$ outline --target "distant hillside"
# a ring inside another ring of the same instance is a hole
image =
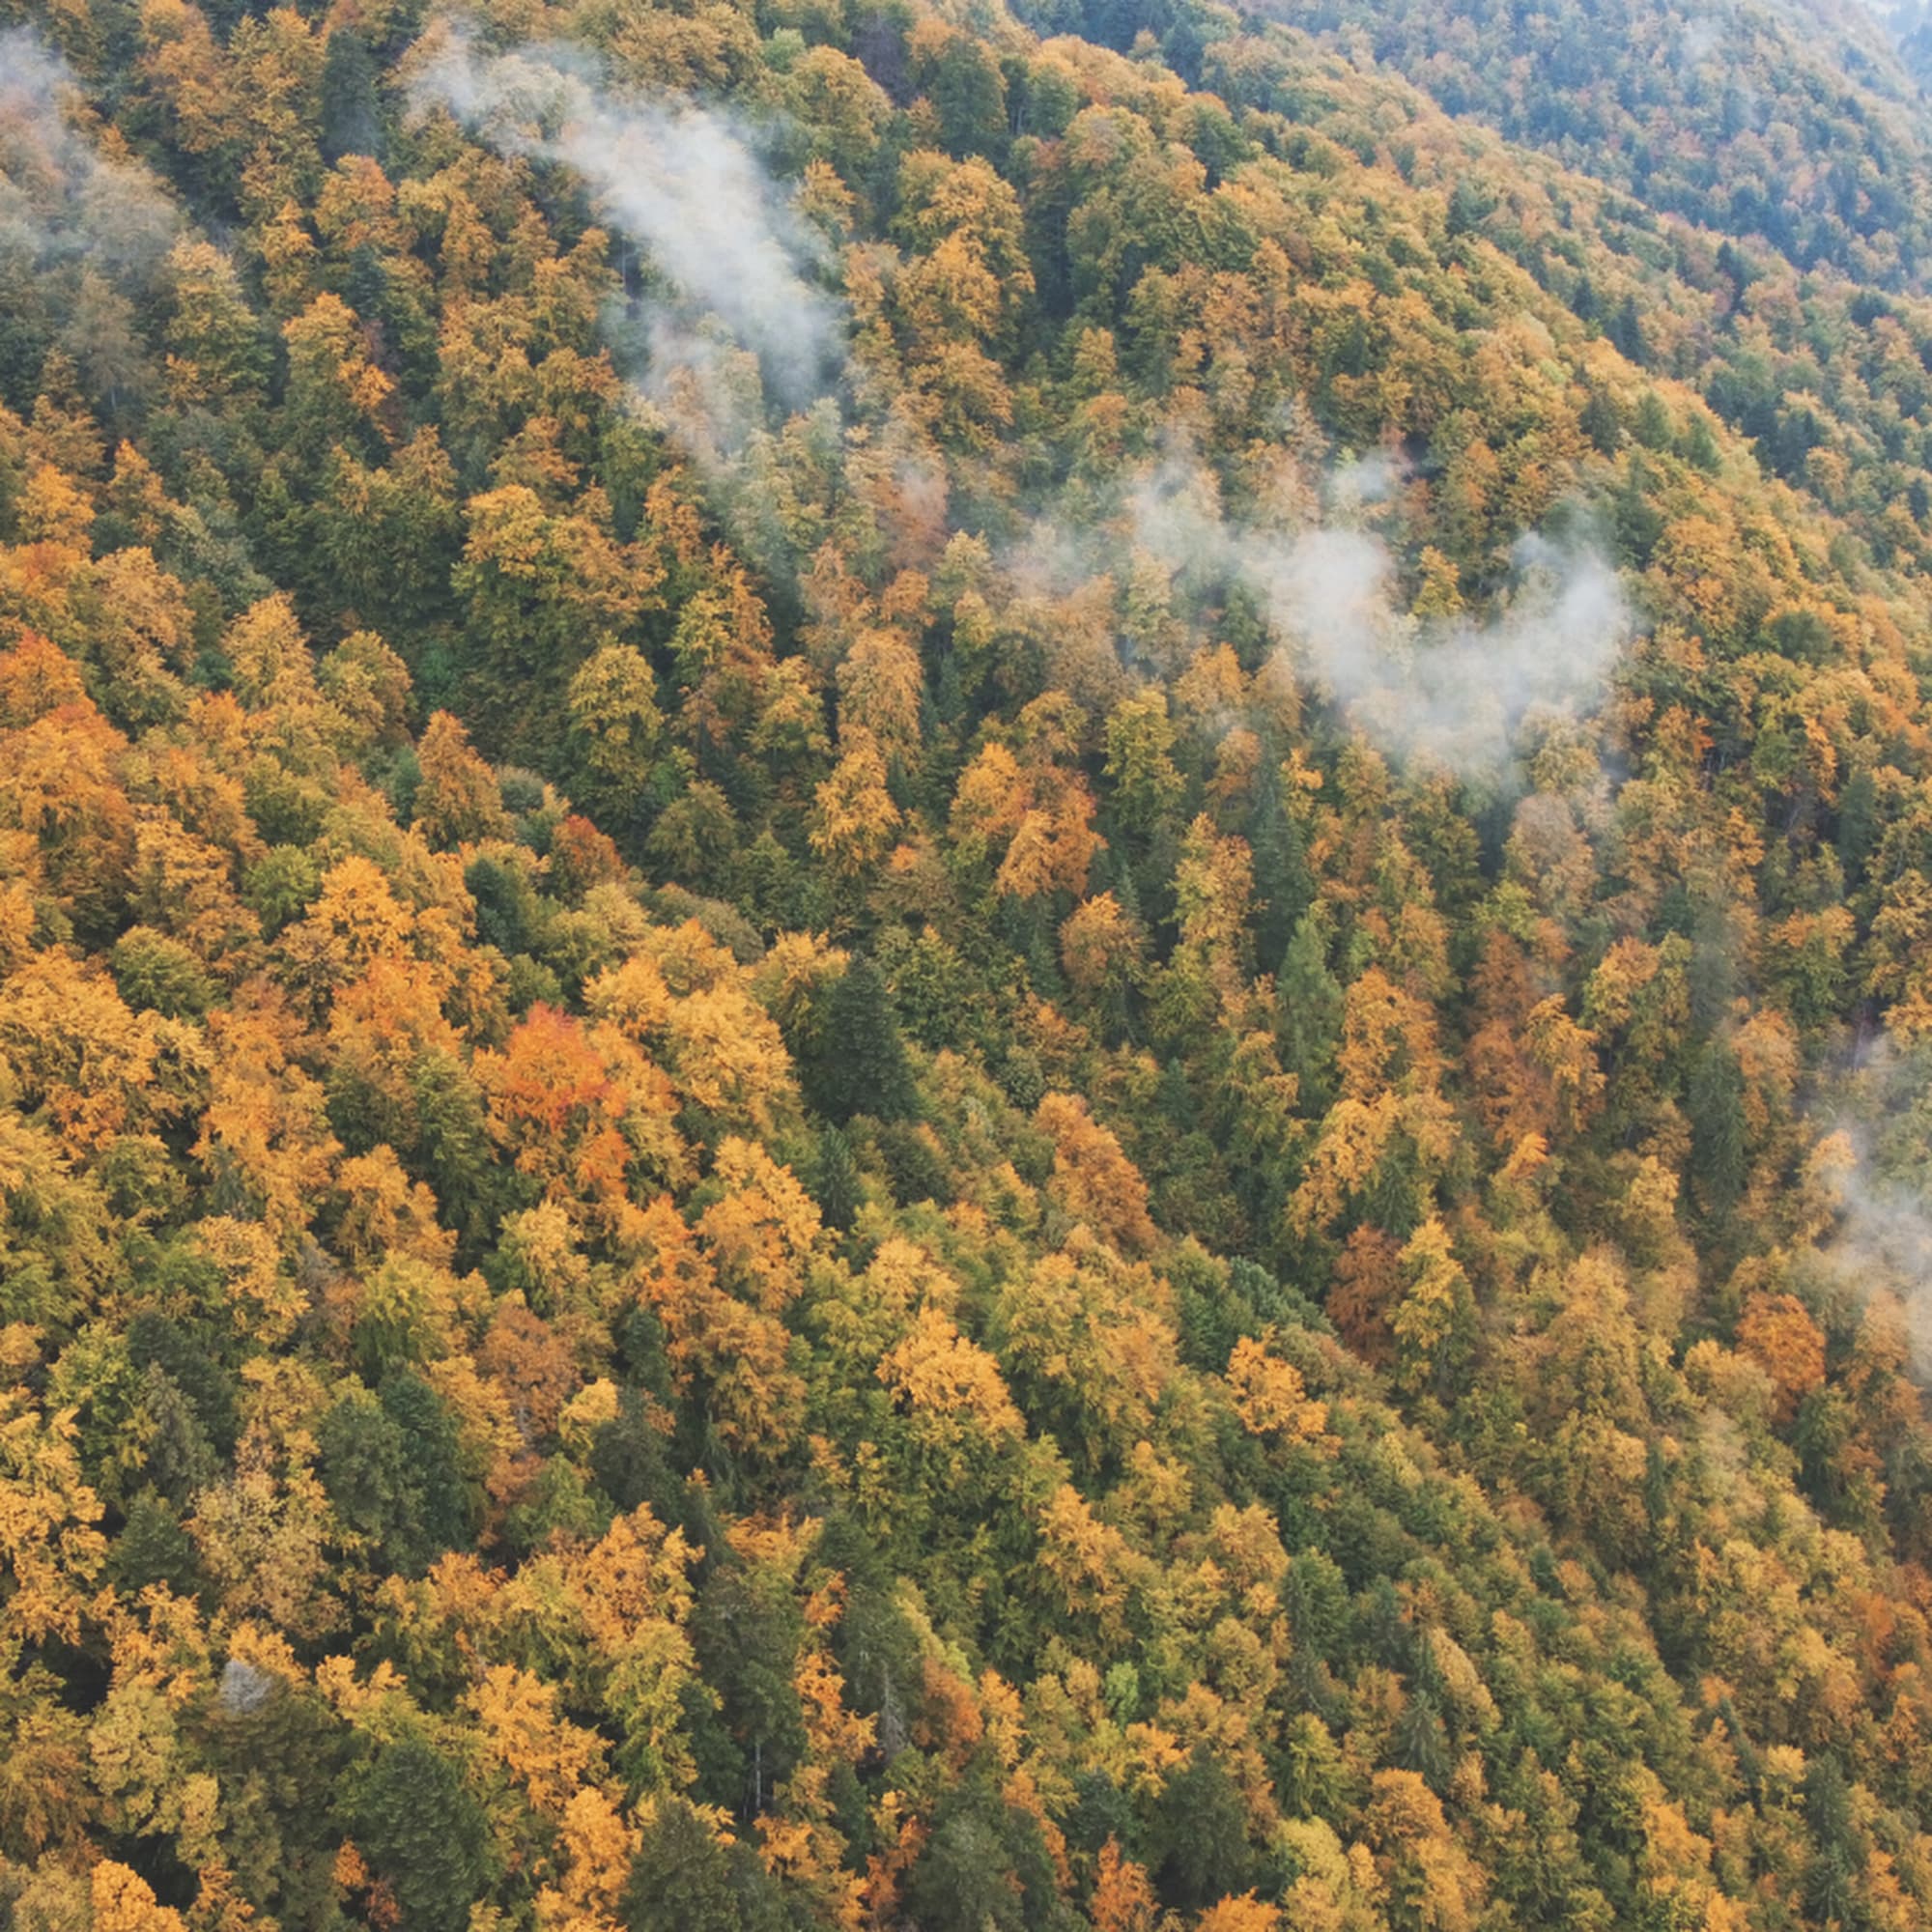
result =
[[[1313,6],[1270,5],[1259,11],[1406,75],[1451,113],[1472,115],[1651,205],[1734,238],[1758,240],[1804,269],[1826,267],[1886,289],[1919,289],[1928,270],[1928,156],[1932,156],[1932,124],[1916,80],[1885,26],[1860,4],[1728,5],[1702,10],[1627,0],[1582,5],[1436,5],[1428,0],[1318,0]]]

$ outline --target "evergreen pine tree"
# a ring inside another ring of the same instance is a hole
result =
[[[1807,1767],[1804,1787],[1805,1820],[1814,1847],[1804,1881],[1804,1904],[1811,1922],[1822,1926],[1852,1924],[1856,1876],[1861,1861],[1853,1833],[1851,1793],[1843,1772],[1834,1756],[1821,1754]]]
[[[344,1822],[361,1853],[393,1892],[402,1923],[421,1932],[464,1932],[472,1907],[494,1876],[487,1822],[480,1807],[445,1758],[419,1736],[407,1735],[377,1747],[373,1756],[345,1775]]]
[[[827,1126],[819,1135],[812,1191],[826,1225],[841,1233],[851,1230],[860,1203],[861,1179],[848,1136],[839,1128]]]
[[[808,1098],[838,1126],[861,1114],[888,1122],[912,1117],[917,1099],[899,1030],[883,979],[870,960],[859,954],[824,998],[823,1014],[804,1070]]]
[[[146,1490],[128,1505],[125,1522],[112,1547],[107,1576],[127,1600],[133,1601],[149,1585],[163,1584],[177,1596],[185,1599],[194,1595],[203,1582],[195,1545],[164,1498]]]
[[[1277,1028],[1282,1041],[1284,1066],[1299,1080],[1302,1112],[1309,1115],[1324,1110],[1332,1097],[1332,1070],[1341,1037],[1343,988],[1328,967],[1329,921],[1326,906],[1317,901],[1297,921],[1276,982]]]
[[[1747,1176],[1743,1073],[1729,1041],[1718,1037],[1707,1042],[1693,1068],[1688,1097],[1692,1135],[1692,1167],[1703,1197],[1715,1213],[1727,1213],[1742,1193]]]
[[[1623,429],[1616,409],[1607,392],[1600,387],[1592,387],[1579,418],[1579,426],[1594,447],[1605,456],[1614,455],[1623,441]]]
[[[1856,887],[1863,882],[1868,862],[1877,842],[1879,820],[1876,784],[1869,769],[1861,766],[1844,783],[1839,794],[1836,848],[1847,887]]]
[[[653,1817],[644,1829],[621,1909],[626,1932],[742,1932],[743,1916],[733,1888],[724,1847],[700,1815],[682,1798],[665,1797],[658,1800]]]
[[[1419,1687],[1412,1692],[1397,1725],[1391,1747],[1392,1761],[1401,1768],[1417,1773],[1433,1787],[1440,1789],[1454,1765],[1449,1739],[1433,1695]]]
[[[1185,1911],[1198,1911],[1219,1898],[1247,1889],[1252,1863],[1243,1802],[1225,1766],[1204,1747],[1198,1746],[1186,1764],[1170,1776],[1155,1807],[1151,1833],[1157,1886],[1164,1902]]]
[[[1611,318],[1606,332],[1613,346],[1630,361],[1641,365],[1647,360],[1649,352],[1634,296],[1627,295]]]
[[[383,1411],[398,1429],[411,1476],[412,1505],[425,1559],[442,1550],[467,1548],[472,1543],[478,1526],[480,1498],[462,1471],[460,1439],[455,1423],[436,1391],[410,1370],[397,1369],[384,1378],[378,1394]]]
[[[1256,921],[1257,954],[1264,969],[1277,968],[1311,899],[1313,889],[1301,830],[1283,807],[1277,774],[1278,760],[1264,754],[1258,778],[1256,803],[1248,830],[1256,895],[1260,905]]]
[[[349,155],[362,155],[381,161],[384,156],[377,87],[378,71],[372,53],[360,35],[350,27],[337,26],[328,34],[320,92],[321,117],[321,148],[325,160],[332,165]]]
[[[936,1807],[932,1832],[906,1891],[911,1922],[928,1932],[1040,1932],[1065,1923],[1058,1909],[1054,1867],[1035,1819],[1006,1802],[980,1778],[970,1778],[945,1795]]]

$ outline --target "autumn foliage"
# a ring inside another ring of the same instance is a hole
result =
[[[1908,1928],[1932,1918],[1932,1427],[1924,1413],[1925,1190],[1932,1169],[1931,312],[1914,147],[1855,91],[1816,106],[1870,171],[1834,177],[1747,99],[1592,93],[1564,138],[1521,121],[1492,21],[1418,48],[1393,4],[1381,48],[1557,156],[1512,147],[1357,63],[1349,7],[1295,30],[1199,0],[1022,6],[10,8],[0,32],[0,1921],[31,1932],[1524,1932],[1540,1928]],[[740,287],[702,313],[639,194],[678,190],[640,160],[622,193],[565,133],[568,79],[603,104],[701,99],[706,192],[790,264],[781,343]],[[435,78],[450,62],[522,63],[488,113]],[[1599,665],[1579,584],[1616,618]]]

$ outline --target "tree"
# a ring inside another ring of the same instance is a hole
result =
[[[1377,1869],[1388,1890],[1389,1923],[1407,1932],[1469,1932],[1487,1892],[1482,1874],[1452,1834],[1441,1805],[1418,1775],[1404,1769],[1376,1773],[1365,1835],[1376,1856]]]
[[[390,1742],[377,1744],[343,1775],[336,1799],[342,1821],[371,1867],[386,1885],[405,1922],[432,1932],[463,1932],[471,1909],[496,1875],[484,1812],[445,1758],[419,1736],[407,1733]]]
[[[867,629],[861,632],[838,668],[836,679],[840,700],[841,731],[849,724],[865,730],[887,756],[909,764],[917,759],[921,732],[922,667],[918,651],[894,630]]]
[[[747,1848],[722,1835],[722,1820],[717,1812],[701,1810],[680,1797],[657,1798],[644,1822],[630,1880],[619,1908],[624,1932],[761,1932],[770,1921],[765,1905],[768,1885]]]
[[[6,1054],[22,1102],[42,1110],[71,1150],[96,1149],[148,1111],[160,1043],[153,1017],[132,1012],[100,969],[77,972],[55,956],[41,954],[0,986],[0,1051]]]
[[[1264,1344],[1245,1337],[1236,1344],[1228,1363],[1228,1379],[1242,1425],[1252,1434],[1291,1442],[1320,1439],[1327,1426],[1327,1405],[1308,1398],[1303,1380],[1293,1365],[1270,1354]]]
[[[1804,1399],[1824,1382],[1826,1372],[1825,1337],[1802,1303],[1791,1293],[1771,1293],[1760,1291],[1748,1296],[1737,1325],[1737,1342],[1740,1351],[1759,1363],[1771,1378],[1776,1391],[1775,1420],[1782,1427],[1794,1421]]]
[[[1420,1388],[1438,1374],[1458,1330],[1467,1322],[1471,1297],[1465,1274],[1452,1253],[1448,1234],[1440,1220],[1432,1216],[1413,1234],[1397,1258],[1403,1286],[1386,1321],[1395,1343],[1398,1378],[1407,1386]]]
[[[837,1127],[827,1125],[819,1134],[812,1192],[826,1226],[841,1233],[851,1230],[859,1208],[861,1179],[848,1135]]]
[[[1124,1030],[1129,1010],[1129,995],[1144,964],[1147,936],[1111,890],[1081,902],[1065,919],[1060,933],[1060,961],[1068,980],[1078,994],[1098,1004],[1118,1029]]]
[[[1105,770],[1114,786],[1111,803],[1125,825],[1148,835],[1178,809],[1186,786],[1170,754],[1177,739],[1164,694],[1155,686],[1117,705],[1106,722],[1107,757]]]
[[[961,1335],[949,1317],[929,1306],[917,1315],[907,1333],[880,1357],[875,1373],[904,1415],[906,1430],[917,1454],[936,1481],[955,1490],[985,1473],[985,1465],[1025,1435],[1025,1427],[994,1357]]]
[[[414,797],[414,823],[432,845],[441,850],[508,835],[509,827],[495,776],[469,746],[468,735],[459,722],[447,712],[439,711],[431,717],[416,753],[421,775]]]
[[[394,381],[369,357],[360,319],[339,296],[324,292],[282,327],[289,361],[290,451],[302,463],[319,466],[338,443],[354,452],[372,457],[386,447],[384,425],[394,392]]]
[[[358,630],[327,653],[317,668],[323,691],[349,721],[353,743],[357,749],[395,748],[407,741],[406,718],[412,693],[410,672],[400,656],[372,632]]]
[[[177,1911],[159,1906],[150,1886],[128,1867],[104,1859],[95,1866],[89,1881],[95,1932],[185,1932],[185,1922]]]
[[[382,159],[384,145],[377,93],[378,69],[367,43],[353,26],[337,26],[328,33],[320,87],[320,144],[323,160],[331,165],[353,154]]]
[[[867,956],[856,955],[829,989],[815,997],[809,1042],[801,1055],[801,1073],[808,1100],[838,1126],[862,1114],[885,1122],[908,1119],[916,1112],[916,1094],[897,1022],[882,975]]]
[[[696,1932],[739,1932],[744,1917],[732,1886],[724,1847],[706,1819],[681,1798],[660,1799],[644,1830],[621,1910],[627,1932],[679,1932],[686,1926]]]
[[[851,742],[829,777],[817,786],[810,840],[811,848],[838,878],[858,878],[870,870],[889,850],[901,824],[901,812],[886,787],[887,766],[876,741],[867,732],[856,729],[847,734]]]
[[[173,308],[163,336],[169,348],[167,385],[180,402],[212,402],[258,396],[266,381],[269,364],[268,346],[260,321],[251,310],[233,259],[211,243],[184,239],[176,243],[168,259]]]
[[[618,825],[629,823],[644,802],[658,766],[665,721],[657,699],[656,678],[645,656],[631,646],[609,643],[590,655],[572,677],[567,696],[573,750],[585,799],[601,808]]]
[[[1233,1892],[1247,1889],[1254,1861],[1247,1839],[1246,1819],[1240,1797],[1218,1754],[1198,1744],[1185,1761],[1166,1778],[1150,1826],[1151,1863],[1161,1899],[1182,1910],[1199,1910]]]
[[[1855,1907],[1857,1878],[1862,1861],[1853,1829],[1852,1797],[1843,1771],[1833,1756],[1826,1754],[1807,1767],[1804,1786],[1804,1810],[1814,1848],[1803,1881],[1805,1911],[1819,1923],[1847,1922]]]
[[[0,1554],[6,1555],[8,1583],[0,1600],[0,1640],[35,1643],[53,1637],[78,1642],[83,1593],[100,1573],[108,1544],[97,1527],[103,1510],[96,1492],[84,1482],[74,1444],[76,1431],[71,1410],[46,1415],[28,1391],[16,1386],[0,1396],[0,1476],[7,1486],[0,1506]]]
[[[1731,1209],[1743,1192],[1747,1176],[1744,1077],[1736,1053],[1729,1040],[1718,1036],[1707,1041],[1693,1067],[1687,1100],[1692,1131],[1693,1173],[1703,1202],[1719,1218]]]
[[[1276,981],[1277,1028],[1283,1041],[1283,1066],[1297,1078],[1305,1108],[1320,1107],[1332,1090],[1333,1060],[1340,1043],[1344,992],[1328,966],[1329,923],[1324,908],[1317,901],[1297,921]]]
[[[970,1776],[956,1784],[936,1806],[931,1833],[906,1889],[906,1902],[919,1924],[940,1932],[1045,1932],[1061,1923],[1053,1867],[1037,1823],[1029,1814],[1004,1802],[981,1777]]]
[[[1610,341],[1627,359],[1641,366],[1648,360],[1648,350],[1640,313],[1634,296],[1627,295],[1617,307],[1605,331]]]
[[[1049,1093],[1035,1111],[1035,1122],[1054,1143],[1052,1190],[1070,1216],[1090,1223],[1100,1236],[1130,1251],[1144,1251],[1155,1245],[1156,1232],[1148,1211],[1146,1183],[1110,1128],[1093,1120],[1084,1100],[1072,1095]]]

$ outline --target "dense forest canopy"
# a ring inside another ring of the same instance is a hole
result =
[[[1797,9],[1228,8],[1199,0],[504,0],[458,11],[409,0],[0,0],[0,1916],[28,1932],[1406,1932],[1901,1930],[1932,1921],[1932,127],[1900,35]]]

